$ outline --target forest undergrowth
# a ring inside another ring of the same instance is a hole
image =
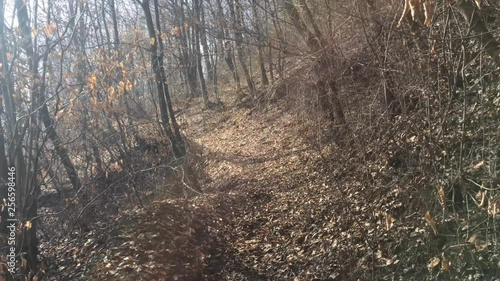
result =
[[[55,1],[53,6],[41,1],[0,1],[0,196],[2,203],[0,218],[0,280],[316,280],[500,280],[499,226],[500,208],[500,56],[499,23],[500,5],[499,1],[445,0],[326,1],[310,0],[221,0],[165,1],[161,0]]]
[[[341,280],[462,280],[495,280],[498,268],[496,264],[494,234],[482,232],[496,225],[488,219],[488,213],[463,204],[473,204],[463,199],[460,203],[451,193],[432,186],[435,182],[431,171],[410,163],[412,152],[399,144],[391,147],[395,135],[403,136],[409,148],[418,140],[407,131],[415,132],[415,127],[407,127],[410,121],[400,117],[389,129],[383,122],[360,137],[355,130],[344,130],[341,136],[335,126],[325,130],[305,119],[289,99],[270,104],[265,110],[232,102],[234,96],[222,96],[226,107],[207,111],[194,103],[181,113],[179,119],[202,170],[197,172],[203,193],[190,198],[166,199],[159,195],[143,209],[135,208],[114,216],[106,230],[87,233],[88,238],[62,242],[54,253],[63,253],[63,258],[52,256],[51,271],[55,273],[54,280]],[[386,146],[375,143],[366,145],[359,139],[388,141]],[[463,225],[474,225],[472,230],[463,230]],[[472,170],[479,170],[482,164],[477,164]]]

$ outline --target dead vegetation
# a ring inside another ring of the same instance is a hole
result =
[[[61,279],[134,280],[498,280],[498,210],[500,202],[498,191],[499,123],[499,69],[495,58],[482,51],[480,43],[466,39],[465,24],[455,18],[444,27],[430,24],[430,29],[409,22],[397,29],[392,6],[387,3],[371,13],[379,22],[356,18],[346,21],[330,51],[323,50],[289,68],[288,75],[278,79],[254,99],[234,105],[234,92],[228,91],[221,97],[225,107],[218,110],[204,110],[197,104],[180,113],[189,148],[183,163],[162,162],[143,169],[153,173],[136,180],[129,196],[133,199],[135,190],[144,193],[137,183],[153,181],[152,186],[163,186],[171,200],[149,200],[144,209],[128,211],[111,219],[98,231],[85,234],[90,238],[83,244],[77,240],[61,243],[57,253],[65,252],[65,260],[52,269]],[[324,71],[335,86],[326,91],[339,99],[346,121],[340,124],[331,119],[322,104],[324,91],[317,82],[323,78],[317,68],[322,55],[334,56],[335,68]],[[445,4],[437,6],[435,15],[458,14]],[[458,44],[442,34],[446,31],[461,37]],[[170,168],[169,178],[155,171]]]

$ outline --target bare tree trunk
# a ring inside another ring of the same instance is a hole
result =
[[[154,0],[154,5],[156,24],[157,32],[158,36],[157,37],[159,49],[159,57],[160,73],[162,78],[164,91],[165,100],[173,131],[176,142],[177,147],[180,152],[180,157],[184,156],[186,151],[185,150],[184,143],[175,115],[172,105],[166,74],[164,66],[164,53],[163,40],[161,36],[162,33],[161,28],[159,7],[158,0]]]
[[[2,96],[7,106],[11,106],[7,101],[9,94],[10,96],[9,86],[12,82],[11,80],[11,76],[8,70],[9,66],[9,63],[7,59],[7,47],[5,43],[4,32],[4,0],[0,0],[0,62],[3,66],[0,66],[1,71],[0,76],[0,115],[3,115],[5,113],[3,105]],[[5,130],[1,121],[0,124],[0,183],[6,183],[8,179],[8,172],[7,174],[8,164],[5,148]],[[7,195],[7,190],[6,186],[0,185],[0,200],[6,199]],[[7,118],[7,124],[11,121],[10,118]],[[4,218],[3,214],[1,218]]]
[[[281,78],[283,75],[283,66],[284,62],[282,57],[283,49],[283,38],[281,26],[278,20],[278,11],[276,3],[276,0],[272,0],[273,8],[272,7],[271,18],[274,30],[276,34],[278,42],[278,48],[277,67],[278,74]],[[272,60],[270,60],[271,65],[272,64]]]
[[[106,14],[106,5],[107,1],[106,0],[102,0],[101,7],[101,9],[103,24],[106,35],[106,43],[108,47],[111,43],[111,38],[109,30],[107,23]],[[97,8],[97,2],[96,4],[96,10]]]
[[[239,95],[241,94],[241,84],[239,76],[235,66],[233,58],[234,58],[234,54],[232,46],[230,41],[226,41],[224,44],[225,56],[225,60],[231,72],[236,83],[238,96]]]
[[[109,3],[110,3],[112,20],[113,22],[113,26],[114,44],[114,48],[117,49],[118,49],[120,42],[119,35],[117,18],[116,13],[115,0],[110,0]]]
[[[211,57],[207,39],[206,30],[205,11],[204,7],[203,0],[199,0],[199,8],[200,18],[199,18],[201,25],[201,27],[199,27],[200,37],[201,43],[203,47],[203,55],[205,63],[207,70],[207,76],[209,81],[213,81],[213,69],[212,64],[213,64],[210,59]]]
[[[75,168],[55,129],[54,123],[50,115],[44,95],[45,91],[44,83],[35,90],[35,98],[41,102],[39,115],[47,131],[47,134],[54,145],[54,149],[62,162],[74,189],[78,190],[80,186],[80,182]],[[35,57],[32,43],[31,30],[29,26],[29,19],[26,6],[22,0],[16,0],[17,15],[23,36],[23,41],[22,45],[28,58],[33,62],[30,66],[33,77],[40,77],[35,62],[39,59]]]
[[[200,39],[201,35],[200,26],[200,0],[193,0],[193,4],[197,23],[195,23],[195,43],[196,61],[198,76],[201,88],[201,92],[204,102],[205,109],[210,107],[205,79],[203,73],[202,62],[202,56],[200,46]]]
[[[224,60],[228,66],[229,69],[236,84],[238,97],[241,98],[242,91],[241,90],[241,85],[239,76],[234,63],[234,52],[230,41],[226,40],[222,41],[222,38],[226,38],[227,27],[225,19],[224,12],[222,5],[221,0],[215,0],[217,8],[218,29],[218,37],[221,49],[224,50]]]
[[[6,107],[8,105],[7,98],[10,94],[9,88],[11,83],[11,76],[8,70],[9,66],[6,55],[6,47],[4,35],[4,0],[0,0],[0,62],[2,63],[0,77],[0,115],[4,115],[3,100],[5,100]],[[5,130],[1,121],[0,123],[0,200],[3,202],[8,202],[8,161],[5,149]],[[8,218],[8,208],[2,208],[0,212],[0,234],[8,234],[8,221],[4,218]],[[4,249],[0,249],[0,253],[5,256],[7,255],[7,251]],[[8,115],[6,124],[10,124]]]
[[[149,4],[149,0],[145,0],[140,3],[145,15],[149,35],[152,41],[150,49],[151,55],[151,63],[155,78],[159,101],[160,113],[164,130],[171,143],[173,152],[175,157],[183,157],[185,152],[183,145],[178,126],[176,122],[171,103],[165,72],[163,65],[163,54],[161,36],[157,36]],[[157,12],[158,8],[157,2],[155,0],[155,11]],[[159,22],[159,14],[156,13],[156,18]],[[170,121],[172,123],[173,131],[170,125]]]
[[[269,33],[270,26],[269,21],[269,15],[273,13],[269,0],[265,0],[264,2],[265,8],[265,33],[266,37],[265,40],[261,40],[266,42],[267,52],[266,51],[269,74],[269,79],[271,83],[272,84],[273,84],[275,79],[274,76],[273,56],[271,42],[271,37]],[[279,38],[279,34],[277,34],[278,39]]]
[[[255,86],[245,61],[245,53],[242,46],[243,40],[242,31],[241,8],[237,0],[228,0],[228,3],[232,21],[233,25],[233,29],[235,36],[236,46],[238,54],[239,61],[242,67],[251,95],[255,98],[256,96]],[[234,9],[236,4],[236,10]]]
[[[101,45],[105,45],[104,44],[105,37],[102,32],[101,20],[101,16],[102,12],[100,11],[99,10],[98,1],[94,0],[93,8],[92,12],[89,6],[90,1],[87,2],[69,1],[70,12],[73,16],[73,5],[76,4],[80,7],[81,13],[83,13],[85,9],[86,10],[91,19],[91,22],[95,23],[97,32],[96,33],[96,38],[97,44]],[[84,20],[80,21],[80,25],[84,25],[83,21]]]
[[[262,48],[263,43],[259,20],[258,16],[257,5],[256,0],[252,0],[252,5],[253,22],[254,28],[257,34],[257,42],[258,58],[261,75],[262,84],[264,85],[268,85],[269,81],[267,76],[264,62],[263,51],[263,46]]]
[[[92,159],[89,163],[93,165],[95,162],[96,173],[99,174],[103,171],[103,166],[98,145],[93,136],[95,135],[92,131],[89,125],[89,114],[88,110],[84,109],[81,124],[83,132],[82,137],[83,142],[88,142],[91,149],[87,152]],[[74,21],[71,27],[76,36],[74,36],[74,43],[76,47],[78,56],[85,57],[85,44],[86,40],[85,33],[86,28],[83,20],[80,20],[78,28],[75,26]],[[78,72],[76,76],[77,82],[81,85],[79,94],[81,94],[83,90],[83,86],[85,83],[85,78],[88,73],[86,66],[86,62],[83,60],[77,60],[77,66]],[[73,8],[73,1],[69,1],[70,15],[71,17],[76,18],[76,11],[74,6]],[[85,5],[82,1],[78,6],[82,14],[85,10]],[[86,9],[87,14],[91,14],[89,9]]]
[[[190,31],[191,29],[189,25],[186,25],[187,21],[184,10],[184,2],[185,1],[181,0],[180,5],[179,14],[180,12],[180,21],[179,25],[181,38],[181,44],[183,52],[183,58],[184,62],[185,72],[187,79],[189,91],[188,96],[191,98],[199,95],[199,91],[196,78],[197,76],[196,60],[193,59],[193,53],[191,49],[191,40]]]
[[[217,41],[214,41],[214,50],[216,50],[216,53],[214,57],[213,70],[213,79],[214,91],[215,101],[216,105],[220,105],[222,103],[219,96],[218,84],[217,75],[218,65],[220,54],[219,50],[220,46],[217,45]],[[219,42],[221,41],[220,39]]]
[[[20,220],[30,220],[37,215],[37,211],[36,198],[40,191],[36,179],[33,175],[37,169],[37,164],[34,160],[34,155],[39,152],[36,151],[38,144],[37,121],[36,117],[31,120],[31,127],[28,145],[27,167],[20,161],[24,161],[23,152],[19,149],[25,134],[18,138],[19,146],[16,155],[17,162],[15,166],[19,169],[17,177],[22,177],[15,180],[20,184],[16,189],[17,193],[16,196],[20,206]],[[37,64],[38,59],[35,55],[35,47],[32,40],[30,22],[26,4],[21,0],[15,0],[15,7],[17,14],[18,23],[22,37],[20,45],[26,53],[27,60],[29,64],[29,71],[33,78],[31,88],[31,109],[34,113],[39,106],[42,105],[39,115],[41,119],[48,117],[43,114],[48,114],[48,110],[44,111],[47,107],[43,95],[43,82],[38,72]],[[38,264],[37,256],[38,254],[38,241],[36,235],[36,221],[34,221],[31,228],[29,229],[23,227],[21,232],[18,250],[26,253],[27,266],[23,269],[23,273],[37,270]],[[49,136],[52,140],[53,144],[56,149],[60,149],[60,144],[58,141],[57,134],[53,133],[54,127],[46,127]],[[64,164],[69,157],[63,154],[65,151],[58,150],[58,154]],[[34,9],[34,15],[36,19],[38,4],[35,0]],[[73,179],[72,174],[67,171],[70,179]],[[22,164],[25,170],[21,169],[20,164]],[[27,129],[28,125],[24,127]]]

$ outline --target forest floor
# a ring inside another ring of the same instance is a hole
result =
[[[400,257],[403,252],[419,252],[390,234],[397,229],[398,236],[411,237],[414,241],[424,239],[425,229],[406,224],[402,218],[397,224],[387,220],[382,211],[375,213],[371,210],[396,209],[402,205],[398,191],[391,192],[376,202],[366,202],[360,194],[369,190],[354,181],[340,188],[324,170],[320,154],[308,145],[294,114],[274,105],[264,112],[225,101],[227,106],[224,110],[202,110],[201,106],[191,106],[178,117],[186,135],[204,163],[203,176],[199,179],[205,194],[186,199],[159,199],[149,204],[146,209],[134,208],[112,219],[113,226],[98,234],[90,234],[77,245],[59,246],[57,272],[51,280],[141,280],[320,280],[393,279],[392,267],[397,267],[399,272],[415,276],[417,272],[427,271],[425,256],[415,265]],[[422,226],[422,219],[412,222]],[[404,280],[422,280],[417,277]]]
[[[298,225],[294,218],[301,217],[305,219],[311,215],[308,211],[312,205],[318,204],[319,196],[314,187],[318,180],[313,167],[306,163],[311,152],[296,131],[295,117],[276,108],[264,113],[246,108],[234,108],[227,111],[208,118],[192,119],[191,124],[203,124],[203,126],[191,126],[190,136],[192,140],[202,147],[207,160],[206,171],[206,191],[215,195],[210,207],[214,209],[215,219],[219,220],[218,227],[215,231],[217,245],[205,259],[206,269],[205,273],[208,280],[287,280],[292,276],[300,274],[303,250],[300,246],[306,235],[305,225]]]

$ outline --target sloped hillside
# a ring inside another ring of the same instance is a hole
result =
[[[262,111],[231,103],[232,96],[225,96],[226,108],[207,112],[198,106],[191,106],[179,116],[194,149],[203,163],[204,175],[200,180],[204,193],[190,199],[155,200],[144,210],[134,210],[117,217],[109,232],[88,239],[85,243],[68,250],[65,255],[65,280],[81,279],[110,280],[282,280],[432,280],[439,278],[458,280],[494,280],[497,272],[494,256],[494,236],[485,239],[478,228],[484,223],[471,217],[468,223],[477,225],[466,241],[456,242],[457,220],[450,219],[445,208],[441,214],[435,212],[446,199],[426,186],[430,181],[425,171],[407,169],[383,152],[364,155],[362,162],[354,144],[329,142],[324,145],[310,142],[310,130],[285,103],[274,104]],[[399,120],[392,130],[405,131],[404,120]]]

